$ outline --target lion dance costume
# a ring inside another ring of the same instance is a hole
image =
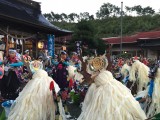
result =
[[[108,63],[107,64],[106,59],[103,55],[103,57],[97,57],[89,61],[88,68],[88,72],[92,74],[92,79],[95,81],[91,85],[86,95],[82,108],[82,112],[79,117],[78,120],[145,120],[146,116],[144,112],[141,108],[139,104],[132,95],[128,88],[121,83],[115,79],[113,77],[112,73],[106,70],[106,67]]]
[[[37,70],[33,75],[32,80],[30,80],[23,90],[20,93],[18,98],[16,99],[15,104],[12,105],[10,115],[9,113],[8,120],[54,120],[55,118],[55,106],[52,93],[52,88],[58,88],[56,83],[52,80],[44,70]]]

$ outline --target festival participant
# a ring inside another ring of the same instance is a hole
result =
[[[120,57],[118,60],[118,67],[120,67],[121,68],[123,64],[123,59]]]
[[[17,49],[16,52],[17,52],[16,55],[19,60],[21,60],[21,58],[20,49]]]
[[[24,61],[26,62],[30,62],[31,61],[31,57],[29,55],[29,50],[25,50],[25,54],[23,56]]]
[[[42,62],[38,61],[39,60],[35,60],[31,62],[30,61],[29,67],[33,75],[36,71],[37,71],[41,69],[43,69],[43,65]]]
[[[136,82],[138,86],[137,91],[137,93],[147,88],[147,86],[150,80],[148,76],[148,75],[150,71],[149,67],[139,61],[140,60],[135,60],[131,67],[129,76],[129,80],[135,83]]]
[[[59,85],[60,89],[59,95],[62,99],[63,104],[65,107],[65,112],[67,112],[66,99],[67,101],[68,96],[69,84],[68,73],[67,68],[69,65],[68,61],[66,60],[67,56],[67,53],[64,51],[62,51],[60,57],[60,59],[58,63],[56,62],[57,64],[54,70],[53,71],[53,78],[58,85]]]
[[[48,51],[44,49],[42,51],[41,49],[38,55],[39,58],[41,56],[44,63],[48,58]]]
[[[131,67],[130,68],[129,63],[130,62],[126,61],[126,64],[123,65],[121,71],[121,75],[122,73],[123,78],[122,82],[126,85],[129,80],[129,74]]]
[[[43,60],[42,56],[39,56],[38,59],[38,61],[43,62]]]
[[[156,114],[160,113],[160,93],[159,95],[160,87],[160,68],[157,67],[153,73],[154,74],[150,82],[148,93],[148,97],[149,96],[151,100],[151,104],[149,108],[148,107],[147,117],[151,117]]]
[[[18,95],[18,94],[20,87],[21,83],[25,82],[23,77],[22,76],[23,71],[22,70],[23,63],[17,58],[16,54],[16,50],[14,49],[9,49],[9,56],[4,60],[5,68],[4,67],[5,71],[5,74],[2,80],[2,84],[3,84],[1,89],[2,95],[3,96],[5,97],[3,98],[10,98],[15,99]]]
[[[138,57],[136,56],[135,55],[134,60],[138,60]]]
[[[23,59],[25,63],[31,62],[31,57],[29,55],[29,50],[25,50],[25,54],[23,55]],[[28,81],[26,76],[28,76],[29,72],[26,65],[24,65],[23,68],[24,77],[26,80],[27,81]]]
[[[89,89],[85,97],[85,99],[82,108],[82,112],[78,118],[77,120],[145,120],[146,116],[139,104],[134,98],[128,89],[120,82],[114,79],[112,74],[110,73],[112,72],[107,71],[106,68],[108,64],[105,57],[97,57],[92,60],[90,60],[87,69],[88,73],[90,73],[93,80],[94,81],[89,88]]]
[[[148,66],[149,63],[147,59],[145,57],[142,61],[142,63],[143,63]]]
[[[71,61],[74,66],[80,71],[81,71],[81,62],[78,57],[78,55],[75,51],[74,53],[73,51]]]
[[[61,89],[61,90],[65,90],[63,89],[68,88],[68,83],[67,79],[68,73],[67,69],[66,69],[69,64],[67,60],[66,62],[67,54],[65,51],[62,51],[61,54],[60,59],[57,65],[56,69],[55,73],[56,71],[54,79],[57,83]]]
[[[142,108],[145,112],[147,115],[147,117],[152,117],[157,114],[160,113],[160,93],[159,95],[160,87],[160,68],[156,67],[153,71],[150,72],[149,77],[151,79],[148,85],[147,89],[140,92],[138,94],[136,97],[137,101],[139,101]]]
[[[55,104],[53,99],[52,90],[55,89],[55,93],[58,93],[59,88],[57,84],[52,80],[44,70],[37,70],[33,75],[32,80],[29,81],[25,87],[20,93],[18,98],[15,100],[15,104],[12,105],[11,110],[8,117],[8,120],[55,120],[55,111],[56,109]]]

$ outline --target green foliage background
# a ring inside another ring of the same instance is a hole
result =
[[[120,23],[120,14],[122,13],[123,15],[123,36],[132,35],[138,32],[144,32],[154,30],[159,30],[160,26],[160,16],[159,12],[156,13],[153,8],[152,8],[148,6],[144,8],[143,7],[139,5],[131,7],[125,6],[125,10],[123,12],[120,12],[120,8],[119,7],[109,3],[104,3],[97,12],[95,17],[94,15],[90,15],[88,12],[80,13],[79,15],[75,13],[70,13],[72,14],[67,15],[64,13],[60,14],[56,14],[52,12],[44,15],[51,23],[61,28],[66,29],[72,31],[74,31],[73,38],[73,39],[70,44],[70,50],[75,49],[75,41],[80,40],[88,44],[88,48],[90,48],[86,50],[93,49],[97,49],[98,53],[100,54],[104,53],[106,47],[105,43],[100,39],[102,38],[111,37],[115,37],[120,36],[120,32],[121,28]],[[133,12],[137,14],[133,16]]]

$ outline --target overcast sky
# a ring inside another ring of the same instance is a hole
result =
[[[81,12],[89,12],[91,14],[95,14],[100,7],[103,3],[107,3],[107,2],[111,3],[120,7],[121,5],[122,0],[35,0],[33,1],[41,2],[41,5],[42,13],[50,13],[52,10],[55,13],[67,13],[65,14],[74,13],[72,12],[79,14]],[[132,7],[130,6],[140,5],[144,7],[149,6],[150,6],[156,10],[157,12],[160,8],[160,0],[123,0],[123,5]]]

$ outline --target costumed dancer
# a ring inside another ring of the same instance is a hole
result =
[[[130,92],[127,87],[126,87],[120,82],[114,79],[112,73],[108,71],[106,71],[107,64],[105,57],[97,57],[90,61],[89,60],[88,68],[87,72],[92,73],[92,76],[91,76],[94,81],[89,88],[89,89],[86,95],[82,109],[82,112],[78,119],[79,120],[145,120],[146,116],[144,112],[141,108],[139,104],[135,99]]]
[[[160,93],[159,95],[160,87],[160,68],[157,67],[154,71],[151,72],[149,76],[150,78],[151,79],[149,84],[148,85],[147,89],[140,92],[138,94],[136,97],[137,101],[139,101],[142,108],[143,110],[144,108],[144,110],[147,115],[147,117],[152,117],[157,114],[160,113]]]
[[[29,66],[32,73],[33,74],[40,69],[43,69],[43,65],[42,62],[41,62],[37,60],[33,60],[35,61],[30,62]]]
[[[53,70],[53,78],[58,85],[59,85],[60,89],[60,90],[59,94],[62,99],[63,104],[65,107],[65,111],[67,111],[66,101],[68,97],[68,90],[69,86],[68,73],[67,68],[69,65],[68,61],[66,60],[67,58],[67,53],[64,51],[61,52],[60,61],[58,63],[56,62],[54,63],[58,65],[56,65],[55,70]]]
[[[71,66],[71,65],[67,67],[68,73],[69,75],[69,79],[73,79],[74,81],[74,86],[70,93],[71,102],[75,103],[76,104],[81,104],[79,103],[83,102],[85,96],[88,88],[88,85],[83,85],[85,84],[81,85],[81,84],[84,80],[83,78],[85,77],[79,72],[75,66]]]
[[[70,83],[71,83],[73,84],[69,84],[70,89],[72,87],[74,87],[75,92],[77,90],[77,86],[79,86],[79,83],[83,81],[82,80],[83,76],[79,73],[81,70],[81,62],[79,58],[77,53],[75,52],[73,52],[72,55],[70,63],[72,65],[75,67],[76,67],[76,71],[77,71],[75,76],[73,80],[73,78],[70,79]]]
[[[160,68],[156,68],[155,70],[154,77],[150,82],[150,88],[149,86],[148,96],[152,99],[151,104],[149,108],[147,113],[147,117],[151,117],[156,114],[160,113],[160,92],[159,94],[160,90]]]
[[[16,50],[12,49],[9,49],[9,56],[4,60],[5,68],[4,66],[5,74],[3,78],[2,79],[2,83],[1,81],[2,86],[1,88],[2,96],[4,96],[4,98],[13,99],[15,99],[17,97],[20,90],[20,85],[25,82],[23,77],[22,76],[23,71],[21,66],[23,66],[23,64],[16,56]]]
[[[24,58],[22,59],[25,64],[24,63],[23,70],[23,76],[26,81],[28,81],[29,74],[29,70],[28,69],[30,68],[26,68],[29,66],[27,66],[30,61],[31,63],[31,57],[29,55],[29,50],[25,50],[25,53],[22,57]]]
[[[25,50],[25,54],[23,56],[24,61],[26,62],[30,62],[31,61],[31,57],[29,55],[29,50]]]
[[[55,112],[56,108],[54,102],[52,93],[52,89],[55,88],[56,93],[58,92],[59,88],[57,84],[52,80],[44,70],[38,70],[33,74],[32,79],[32,81],[31,79],[20,93],[18,98],[15,100],[15,104],[12,105],[11,110],[8,117],[8,120],[55,120]]]
[[[129,80],[129,74],[131,67],[130,68],[129,63],[127,63],[123,65],[121,70],[121,74],[123,77],[123,78],[122,82],[126,85]]]
[[[63,89],[68,88],[68,83],[67,79],[68,75],[67,66],[69,66],[69,64],[67,60],[66,62],[67,55],[68,54],[64,51],[61,52],[61,56],[60,60],[57,65],[56,69],[55,73],[56,71],[54,78],[54,79],[61,89],[61,90],[65,90]]]
[[[122,82],[126,85],[129,80],[129,74],[130,66],[129,66],[126,64],[125,64],[122,66],[121,73],[123,77],[123,78]]]
[[[71,60],[72,65],[73,65],[78,69],[76,70],[81,71],[81,62],[78,57],[78,54],[75,52],[71,53],[73,54]]]
[[[136,81],[137,85],[137,93],[147,88],[147,86],[150,80],[148,76],[148,75],[150,71],[149,67],[142,63],[138,60],[135,60],[131,67],[131,68],[129,76],[129,80],[134,82],[135,83]]]

